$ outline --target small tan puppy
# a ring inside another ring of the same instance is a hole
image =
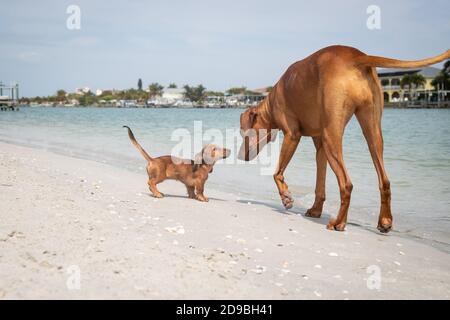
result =
[[[204,195],[204,186],[209,174],[213,171],[213,167],[216,161],[227,158],[230,154],[230,150],[225,148],[220,148],[214,145],[210,144],[204,147],[201,152],[196,155],[195,160],[190,160],[182,159],[170,156],[164,156],[153,158],[142,148],[135,138],[132,131],[128,126],[124,126],[128,131],[129,138],[133,144],[147,161],[147,171],[149,178],[148,182],[149,188],[153,196],[161,199],[164,195],[157,189],[156,185],[167,179],[177,180],[185,184],[189,198],[196,199],[205,202],[209,200]]]

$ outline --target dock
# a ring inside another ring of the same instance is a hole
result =
[[[19,86],[17,83],[10,85],[6,85],[1,82],[0,83],[0,111],[18,111],[19,109],[18,105],[19,95]]]

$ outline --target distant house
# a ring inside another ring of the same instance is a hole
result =
[[[176,88],[165,88],[163,92],[162,97],[161,97],[164,102],[168,104],[172,104],[182,100],[184,99],[185,90],[184,89]]]
[[[261,94],[264,96],[267,96],[268,95],[270,91],[270,87],[263,87],[265,88],[261,88],[250,90],[253,92]]]
[[[75,93],[79,95],[83,95],[89,92],[90,92],[90,88],[88,87],[85,87],[81,88],[77,88],[75,89]]]
[[[420,94],[424,95],[428,91],[432,91],[435,89],[431,84],[432,80],[440,73],[440,69],[433,67],[423,67],[425,68],[407,69],[378,69],[378,75],[380,79],[384,97],[384,102],[393,102],[406,101],[411,100],[410,93],[408,92],[408,88],[401,88],[400,84],[401,80],[405,75],[414,74],[419,74],[423,76],[426,81],[425,85],[419,86],[419,88],[415,88],[419,96]]]

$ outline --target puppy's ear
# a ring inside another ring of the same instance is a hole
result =
[[[202,148],[202,150],[196,155],[194,159],[193,170],[194,172],[198,170],[203,163],[204,165],[204,157],[203,159],[204,148]]]
[[[202,148],[201,152],[200,152],[195,156],[194,161],[193,171],[195,172],[197,170],[203,165],[207,164],[211,164],[210,156],[209,156],[207,151],[209,151],[210,147],[209,145]],[[211,172],[213,171],[212,166],[211,167],[209,172]],[[205,161],[205,157],[207,158]]]

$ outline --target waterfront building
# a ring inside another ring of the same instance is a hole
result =
[[[434,78],[440,73],[440,69],[433,67],[422,67],[424,68],[406,69],[379,69],[378,73],[383,91],[383,95],[385,103],[407,102],[413,100],[433,100],[434,98],[437,100],[437,93],[431,83]],[[411,93],[408,86],[401,87],[401,80],[405,75],[420,74],[425,78],[426,83],[416,88],[415,87],[411,88]]]

